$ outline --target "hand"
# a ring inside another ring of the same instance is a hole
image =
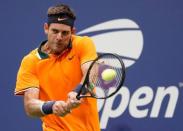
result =
[[[62,117],[71,112],[71,108],[69,108],[68,104],[66,102],[62,101],[56,101],[53,106],[52,108],[53,112],[53,114],[55,114],[59,116],[63,116]]]
[[[76,108],[77,107],[81,104],[81,100],[78,100],[77,97],[76,99],[77,93],[73,91],[68,93],[68,98],[67,103],[70,109]]]

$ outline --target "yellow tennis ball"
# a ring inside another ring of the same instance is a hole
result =
[[[105,69],[102,73],[101,75],[103,80],[106,81],[111,81],[115,78],[117,74],[115,70],[111,69]]]

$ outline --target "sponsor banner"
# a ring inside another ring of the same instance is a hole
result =
[[[142,128],[136,128],[138,129],[133,128],[133,123],[128,123],[123,127],[124,125],[122,121],[126,121],[123,119],[131,119],[135,120],[134,124],[139,122],[137,120],[144,120],[153,119],[154,121],[163,118],[162,124],[168,120],[173,119],[177,106],[176,106],[179,99],[180,89],[175,85],[169,85],[171,86],[162,85],[155,88],[151,87],[151,85],[146,85],[146,83],[140,87],[135,87],[134,91],[131,90],[131,87],[127,87],[128,83],[127,81],[126,86],[122,87],[116,95],[109,99],[105,100],[98,100],[98,106],[100,114],[100,125],[102,130],[107,130],[111,127],[116,130],[119,128],[126,130],[138,130]],[[91,36],[95,43],[98,52],[103,53],[109,52],[113,53],[117,53],[121,56],[124,61],[127,71],[133,65],[135,69],[135,64],[143,53],[144,45],[145,45],[143,32],[139,26],[135,21],[128,19],[114,19],[93,25],[89,27],[78,32],[79,35],[87,35]],[[103,94],[102,90],[97,89],[98,93]],[[128,115],[127,117],[123,115],[126,111]],[[150,127],[149,131],[150,130],[154,130],[154,127]],[[146,78],[143,78],[148,80],[148,75]],[[115,128],[116,127],[112,125],[119,125]],[[133,78],[129,78],[130,80]],[[127,75],[128,78],[128,72]]]

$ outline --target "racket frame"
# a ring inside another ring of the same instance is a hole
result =
[[[125,70],[125,66],[123,61],[118,54],[112,53],[102,53],[104,54],[100,54],[96,59],[94,59],[88,69],[87,73],[85,77],[85,79],[81,87],[80,86],[80,90],[79,90],[77,95],[76,97],[79,101],[79,99],[89,97],[99,99],[106,99],[112,96],[118,92],[120,88],[121,88],[124,83],[126,75]],[[95,63],[97,63],[95,62],[101,58],[101,57],[109,55],[116,57],[119,61],[121,65],[122,76],[123,76],[117,88],[114,92],[109,95],[105,97],[97,97],[93,94],[95,93],[90,92],[89,89],[86,88],[89,88],[90,85],[89,80],[90,71]],[[88,91],[90,95],[82,95],[82,92],[83,90]]]

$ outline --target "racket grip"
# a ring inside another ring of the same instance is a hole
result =
[[[79,93],[81,91],[82,85],[80,84],[78,85],[77,86],[73,91],[77,93]]]
[[[83,85],[79,84],[77,86],[73,91],[77,93],[76,99],[80,100],[80,97],[79,97],[81,90],[82,86]]]
[[[87,93],[88,92],[86,88],[83,88],[81,91],[81,89],[83,85],[79,84],[74,90],[74,92],[81,93],[83,95]]]
[[[83,88],[82,90],[83,85],[79,84],[73,91],[77,93],[78,93],[76,97],[79,101],[81,97],[80,98],[80,94],[84,95],[85,94],[88,92],[86,88]]]
[[[76,98],[78,100],[80,100],[81,97],[77,95]]]

